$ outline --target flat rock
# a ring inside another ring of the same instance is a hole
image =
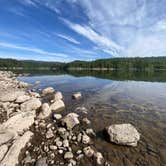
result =
[[[0,161],[3,159],[8,149],[8,146],[4,144],[5,145],[0,146]]]
[[[28,111],[37,110],[39,107],[40,109],[41,104],[42,104],[40,100],[36,98],[33,98],[29,100],[23,103],[22,103],[20,107],[21,107],[21,111],[25,111],[24,112]]]
[[[50,110],[54,112],[56,112],[63,111],[65,107],[65,105],[63,101],[62,100],[58,100],[56,101],[50,105]]]
[[[130,124],[114,124],[116,125],[112,125],[107,128],[107,132],[109,136],[109,140],[114,143],[121,145],[136,146],[137,146],[137,143],[140,139],[140,133],[136,130],[134,126]]]
[[[50,108],[48,103],[43,103],[41,108],[41,112],[39,114],[38,118],[40,119],[44,119],[50,116],[51,112]]]
[[[43,88],[42,94],[45,95],[51,94],[55,92],[53,91],[55,91],[53,87],[48,87],[44,89]]]
[[[26,145],[30,140],[32,138],[33,134],[32,132],[28,131],[25,133],[24,134],[24,135],[18,138],[10,148],[9,150],[2,161],[1,161],[0,165],[3,166],[14,166],[18,164],[19,162],[19,156],[21,152],[21,151]]]
[[[66,125],[67,129],[71,130],[71,129],[80,123],[78,119],[78,117],[79,115],[75,113],[70,113],[66,115],[62,120],[62,124],[65,125]]]
[[[15,102],[18,103],[22,103],[30,99],[30,96],[26,95],[20,95],[22,96],[18,96]]]

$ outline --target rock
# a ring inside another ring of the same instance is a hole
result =
[[[85,134],[83,134],[82,137],[82,143],[85,144],[89,144],[90,142],[90,137]]]
[[[57,150],[57,146],[53,145],[50,145],[50,150]]]
[[[103,165],[104,161],[103,155],[99,152],[95,152],[94,154],[94,158],[97,164],[99,165]]]
[[[77,141],[80,142],[81,142],[82,138],[82,134],[80,132],[77,137]]]
[[[76,92],[78,93],[74,93],[72,96],[72,98],[77,100],[81,98],[82,96],[80,92]]]
[[[44,89],[43,88],[42,94],[45,95],[51,94],[55,92],[53,91],[55,91],[53,87],[48,87]]]
[[[54,114],[53,117],[54,119],[58,120],[62,118],[62,115],[60,114]]]
[[[30,84],[23,82],[18,82],[18,87],[21,88],[27,88],[31,85]]]
[[[40,98],[41,97],[39,93],[35,92],[29,91],[29,95],[34,98]]]
[[[42,83],[39,81],[37,81],[33,84],[38,85]]]
[[[70,165],[71,163],[71,166],[76,166],[76,161],[72,159],[70,159],[69,162]],[[69,165],[68,164],[68,166],[69,166]]]
[[[56,92],[53,96],[53,100],[55,101],[64,99],[63,98],[63,97],[62,93],[58,91],[59,92]]]
[[[43,105],[42,103],[41,111],[38,117],[40,119],[44,119],[48,117],[49,115],[50,117],[51,112],[50,108],[48,104],[49,103],[44,103]]]
[[[112,125],[107,128],[107,132],[109,136],[110,141],[116,143],[116,144],[132,146],[137,146],[137,143],[140,139],[140,133],[136,130],[134,126],[130,124],[115,124],[117,125]]]
[[[10,141],[16,138],[17,134],[11,130],[1,130],[0,133],[0,145],[1,145]]]
[[[79,115],[75,113],[69,113],[69,114],[65,116],[62,120],[62,124],[65,125],[66,125],[67,129],[70,130],[74,127],[80,123],[78,119],[78,117]]]
[[[58,152],[59,154],[63,154],[63,150],[61,148]]]
[[[46,163],[47,159],[48,158],[44,157],[39,159],[38,160],[35,165],[36,166],[47,166],[47,161]]]
[[[86,129],[86,134],[87,134],[91,136],[96,136],[95,131],[94,133],[93,129],[89,128],[91,129]]]
[[[88,109],[84,107],[78,107],[74,110],[80,112],[81,112],[85,114],[89,113],[88,112]]]
[[[24,135],[18,138],[13,144],[10,148],[9,150],[2,161],[1,161],[0,165],[3,166],[13,166],[17,165],[19,161],[18,158],[19,160],[19,156],[21,152],[21,151],[26,145],[30,140],[32,138],[33,134],[32,132],[28,131],[25,133],[24,134]]]
[[[86,125],[87,123],[87,125],[91,123],[89,119],[87,118],[83,118],[82,120]]]
[[[24,112],[28,111],[37,110],[39,107],[40,109],[41,104],[42,104],[40,100],[36,98],[33,98],[29,100],[23,103],[22,103],[20,107],[21,107],[21,111],[25,111]]]
[[[63,147],[69,147],[69,142],[66,138],[64,141],[63,139]]]
[[[65,106],[64,102],[62,100],[58,100],[56,101],[50,105],[50,110],[54,112],[59,112],[64,110]]]
[[[89,145],[87,148],[86,146],[83,150],[84,154],[88,157],[92,157],[94,153],[94,151]]]
[[[11,92],[6,92],[6,93],[0,96],[0,101],[5,102],[11,102],[16,100],[17,98],[18,97],[23,95],[26,93],[23,91],[9,91]]]
[[[8,146],[4,144],[5,145],[0,146],[0,161],[3,159],[8,149]]]
[[[46,134],[46,138],[49,139],[53,137],[54,137],[53,131],[50,129],[49,129]]]
[[[63,143],[61,142],[63,141],[56,141],[56,143],[57,147],[61,147]]]
[[[18,103],[22,103],[30,99],[30,96],[26,95],[20,95],[22,96],[18,96],[15,102]]]
[[[21,112],[17,114],[9,119],[4,123],[0,125],[0,131],[4,130],[8,130],[8,129],[16,133],[23,133],[23,131],[27,130],[34,122],[35,112],[33,111],[29,111],[31,112]]]
[[[64,155],[64,159],[72,159],[74,157],[72,152],[66,152]]]
[[[66,130],[65,128],[60,127],[57,131],[60,137],[64,139],[68,139],[66,138],[70,135],[69,134]]]

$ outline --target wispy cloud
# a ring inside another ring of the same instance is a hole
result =
[[[65,19],[62,19],[68,26],[76,32],[82,35],[94,43],[98,45],[98,47],[100,47],[103,51],[114,55],[118,55],[118,51],[119,53],[123,48],[114,42],[110,39],[96,32],[90,27],[86,25],[81,25],[73,23]]]
[[[59,35],[59,37],[64,39],[72,43],[76,44],[80,44],[80,42],[73,38],[69,36],[61,34],[57,34],[58,37]]]
[[[5,48],[7,48],[19,50],[27,51],[39,54],[51,56],[54,56],[54,58],[59,57],[67,58],[68,56],[68,55],[61,53],[50,52],[37,48],[28,47],[17,45],[10,43],[0,42],[0,47]]]

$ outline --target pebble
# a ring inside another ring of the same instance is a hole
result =
[[[64,155],[64,159],[72,159],[73,157],[73,153],[71,152],[66,152]]]

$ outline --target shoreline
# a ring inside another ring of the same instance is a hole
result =
[[[41,94],[38,93],[32,90],[28,90],[28,87],[33,86],[26,83],[17,81],[17,76],[11,72],[0,71],[0,88],[1,92],[0,97],[0,111],[4,116],[3,120],[0,125],[0,148],[2,149],[0,152],[0,165],[4,166],[7,165],[13,166],[17,165],[36,165],[41,166],[42,164],[47,165],[66,165],[70,166],[79,165],[84,165],[87,163],[94,165],[102,165],[109,166],[111,163],[105,159],[105,156],[99,151],[94,143],[96,135],[95,131],[91,127],[91,121],[87,118],[88,110],[84,107],[77,107],[76,110],[70,113],[64,113],[65,107],[65,102],[63,94],[51,87],[43,89]],[[107,138],[108,140],[117,144],[131,146],[137,146],[137,142],[140,138],[140,135],[132,125],[128,124],[122,124],[120,125],[112,125],[107,127]],[[113,132],[116,132],[117,136],[123,128],[129,133],[122,133],[125,135],[120,135],[119,140],[115,138]],[[70,96],[77,100],[78,100],[82,97],[81,93],[76,93]],[[41,84],[38,80],[34,85]]]

